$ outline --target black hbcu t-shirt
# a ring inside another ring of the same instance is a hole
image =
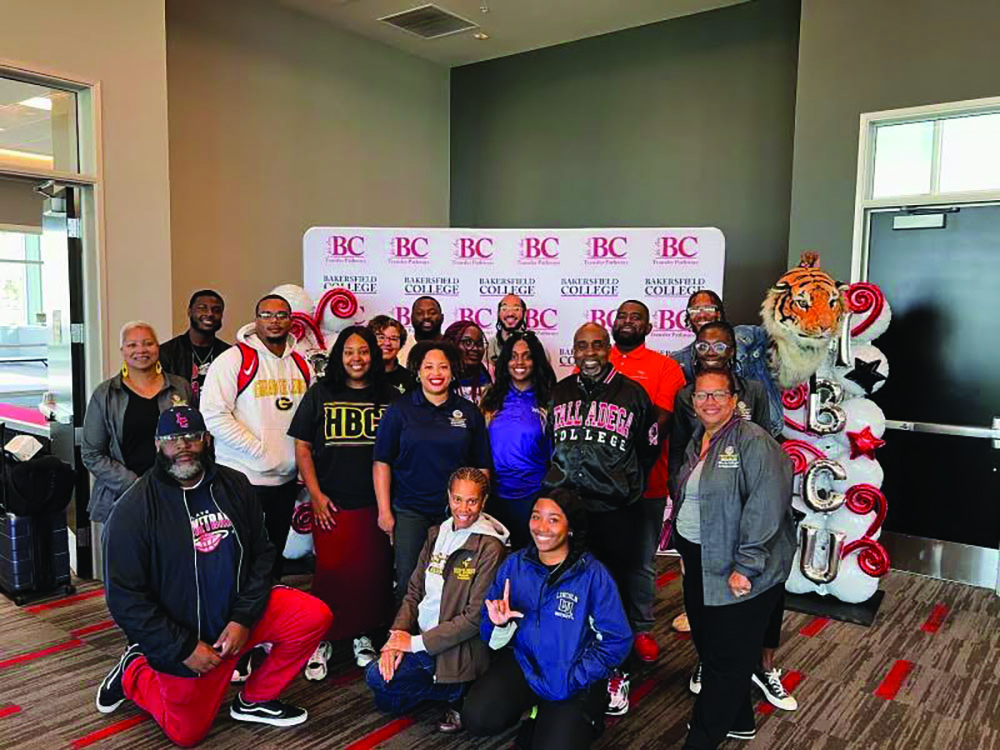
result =
[[[382,415],[397,393],[394,389],[386,388],[381,397],[379,407],[375,406],[375,388],[331,390],[322,379],[311,387],[304,396],[290,424],[288,434],[294,438],[311,443],[318,482],[321,490],[339,509],[354,510],[376,505],[372,468],[376,431]]]

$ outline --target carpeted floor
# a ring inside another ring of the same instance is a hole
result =
[[[892,572],[882,583],[887,595],[873,627],[867,628],[786,612],[779,662],[788,672],[786,682],[800,701],[800,710],[790,714],[758,705],[758,737],[751,743],[731,741],[723,748],[784,748],[799,750],[947,749],[1000,748],[1000,600],[989,591]],[[94,690],[123,649],[123,637],[110,620],[98,583],[86,581],[74,598],[43,600],[19,609],[0,595],[0,748],[51,750],[86,747],[143,749],[171,747],[153,722],[128,703],[108,717],[94,708]],[[307,683],[300,676],[283,696],[311,711],[308,724],[287,730],[234,724],[223,711],[202,747],[227,749],[414,748],[433,750],[509,748],[511,734],[486,741],[437,734],[435,724],[441,708],[430,706],[398,720],[375,711],[360,673],[349,659],[349,646],[340,646],[326,683]],[[668,632],[669,619],[679,610],[681,588],[675,561],[661,557],[658,637],[664,652],[659,660],[632,677],[632,711],[609,725],[597,748],[679,748],[693,700],[685,687],[696,656],[690,641]],[[290,581],[307,587],[308,576]]]

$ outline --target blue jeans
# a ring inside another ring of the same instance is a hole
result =
[[[373,693],[376,706],[381,710],[395,714],[405,713],[426,699],[451,703],[462,697],[466,683],[439,684],[434,681],[435,659],[426,652],[405,653],[391,681],[386,682],[381,675],[378,660],[370,663],[366,669],[365,678]]]

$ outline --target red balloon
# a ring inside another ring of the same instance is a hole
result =
[[[875,460],[874,451],[879,448],[885,445],[885,441],[875,436],[871,431],[870,426],[866,426],[864,429],[858,432],[846,432],[850,443],[850,459],[852,460],[862,455],[867,456],[870,460]]]

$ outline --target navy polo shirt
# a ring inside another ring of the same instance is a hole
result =
[[[485,420],[477,407],[465,398],[452,393],[444,404],[437,406],[428,401],[419,387],[398,399],[382,415],[377,432],[373,459],[392,466],[392,507],[421,513],[432,518],[444,518],[447,513],[447,482],[453,470],[465,466],[486,469],[491,468],[491,456]]]

